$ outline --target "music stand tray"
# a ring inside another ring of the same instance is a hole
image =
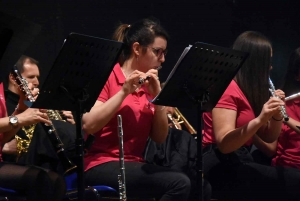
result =
[[[37,36],[41,29],[41,26],[32,22],[12,16],[0,11],[0,82],[6,80],[8,76],[10,71],[17,61],[29,46],[33,39]]]
[[[186,108],[197,108],[198,123],[197,126],[197,150],[198,148],[197,154],[198,182],[202,180],[202,119],[201,121],[203,111],[211,111],[218,101],[246,59],[249,53],[247,53],[209,44],[198,42],[185,48],[181,56],[168,77],[161,91],[151,102],[157,105],[162,105]],[[202,188],[200,193],[201,201],[202,199]]]
[[[74,33],[69,34],[62,47],[42,87],[41,87],[39,96],[32,106],[34,108],[45,108],[57,110],[64,110],[75,111],[76,115],[76,149],[78,157],[78,200],[84,200],[84,196],[83,163],[83,138],[81,132],[81,118],[83,113],[88,112],[95,103],[111,72],[114,66],[117,61],[122,49],[123,43],[115,41]]]

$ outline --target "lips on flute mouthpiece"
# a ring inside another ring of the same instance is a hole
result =
[[[160,70],[162,67],[163,66],[159,66],[154,70]]]

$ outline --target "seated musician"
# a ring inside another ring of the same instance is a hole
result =
[[[19,164],[34,165],[53,170],[62,174],[65,172],[67,167],[63,167],[50,140],[48,135],[40,123],[26,127],[22,127],[17,133],[14,139],[4,145],[3,150],[3,157],[4,161],[16,162]],[[64,110],[62,114],[54,110],[47,110],[48,115],[57,130],[59,137],[64,145],[64,149],[69,157],[72,158],[75,153],[75,124],[72,113]],[[39,85],[39,75],[40,77],[38,62],[32,58],[24,55],[17,61],[16,66],[21,76],[34,86],[36,89]],[[14,74],[10,73],[8,81],[8,90],[5,91],[6,100],[6,104],[9,112],[14,111],[17,106],[19,97],[18,93],[19,87],[15,79],[16,79]],[[58,120],[64,118],[64,121]]]
[[[65,193],[65,183],[63,178],[54,172],[45,170],[35,166],[23,166],[11,163],[2,162],[2,148],[0,149],[0,187],[14,190],[21,194],[25,194],[27,200],[34,201],[61,201]],[[20,90],[18,94],[20,96],[18,108],[8,117],[5,103],[5,99],[3,83],[0,82],[0,142],[2,147],[4,143],[11,139],[22,126],[27,126],[41,122],[44,123],[50,123],[44,109],[29,108],[24,104],[25,96]],[[34,88],[32,84],[28,84],[29,88],[33,96],[36,97],[39,89]]]
[[[95,141],[90,150],[85,156],[85,181],[87,185],[97,185],[101,184],[111,186],[118,189],[119,185],[117,179],[120,172],[119,159],[124,157],[119,152],[118,130],[117,115],[122,115],[123,119],[124,145],[124,153],[127,197],[153,197],[163,201],[168,200],[177,201],[182,201],[187,200],[190,192],[190,179],[184,174],[169,168],[144,163],[142,154],[149,136],[155,141],[159,143],[163,143],[167,137],[168,129],[168,120],[163,106],[153,105],[147,100],[156,96],[161,90],[157,69],[165,60],[168,36],[166,32],[159,23],[149,19],[143,19],[131,25],[125,24],[121,24],[115,31],[114,39],[119,41],[124,42],[124,48],[119,62],[115,66],[97,100],[90,112],[84,114],[82,120],[85,133],[93,133],[95,136]]]
[[[276,97],[270,97],[269,86],[268,80],[270,75],[272,51],[272,47],[270,42],[263,34],[253,31],[246,31],[238,36],[233,45],[233,49],[250,53],[248,57],[243,65],[229,85],[212,111],[203,115],[204,124],[203,147],[203,154],[204,176],[211,184],[213,192],[213,197],[216,195],[225,200],[276,200],[280,201],[285,200],[299,200],[300,194],[300,172],[295,173],[291,168],[274,167],[258,164],[254,162],[250,154],[250,150],[252,143],[256,144],[256,139],[270,143],[275,141],[280,135],[283,117],[281,112],[284,105],[283,101]],[[284,91],[272,89],[276,96],[283,97]]]
[[[296,48],[290,56],[287,72],[285,79],[285,83],[282,89],[285,93],[286,98],[286,112],[290,118],[286,119],[282,119],[283,123],[281,133],[278,139],[273,143],[266,143],[259,141],[257,148],[261,151],[267,156],[272,158],[271,165],[279,167],[290,167],[295,169],[295,178],[300,172],[300,127],[298,128],[300,125],[300,96],[296,95],[300,90],[300,48]],[[293,174],[293,172],[290,173]]]

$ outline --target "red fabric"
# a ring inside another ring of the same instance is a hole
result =
[[[124,160],[127,161],[143,161],[142,156],[151,127],[154,113],[154,107],[148,100],[145,90],[142,87],[139,91],[129,95],[125,98],[118,111],[104,128],[95,133],[95,140],[91,148],[85,158],[85,171],[95,166],[106,162],[119,160],[119,146],[117,116],[119,113],[122,117],[123,123]],[[114,68],[98,98],[99,101],[105,102],[119,91],[120,91],[125,81],[125,78],[122,72],[119,63]]]
[[[3,83],[0,83],[0,118],[6,117],[6,112],[7,114],[5,99],[4,94],[4,90]],[[0,133],[0,162],[4,161],[2,159],[2,144],[1,142],[3,138],[3,133]]]
[[[291,167],[300,169],[300,134],[296,133],[296,132],[286,125],[283,124],[282,129],[280,136],[278,140],[277,151],[276,155],[272,160],[272,165],[275,166]],[[299,99],[288,101],[286,103],[286,110],[288,115],[292,118],[298,121],[300,121],[300,99],[298,98]]]
[[[248,101],[243,93],[240,89],[236,82],[233,79],[229,85],[218,102],[215,107],[218,108],[222,108],[231,109],[237,111],[237,113],[236,128],[240,127],[244,125],[250,121],[255,118],[254,112],[251,107]],[[212,124],[212,117],[211,112],[205,112],[207,113],[203,113],[203,118],[204,124],[203,135],[202,146],[204,147],[210,144],[215,143],[215,137],[213,133]],[[252,144],[252,139],[253,138],[249,139],[245,146],[248,146]]]

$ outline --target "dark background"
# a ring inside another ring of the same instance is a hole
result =
[[[152,0],[145,1],[141,0],[83,0],[79,1],[69,0],[40,1],[34,0],[0,0],[0,10],[12,15],[42,25],[42,30],[28,49],[24,53],[40,61],[41,73],[41,84],[42,84],[56,57],[65,38],[71,32],[75,32],[110,39],[115,27],[121,22],[130,24],[139,19],[151,16],[158,18],[171,36],[168,46],[169,51],[165,62],[159,76],[161,81],[165,80],[185,47],[198,41],[226,47],[230,47],[237,36],[244,31],[249,30],[259,31],[266,35],[273,43],[273,68],[271,77],[277,89],[282,85],[289,55],[292,50],[300,46],[299,2],[290,0],[261,0],[257,1],[243,0],[196,0],[192,1]],[[193,126],[197,127],[196,111],[183,108],[179,108]]]

